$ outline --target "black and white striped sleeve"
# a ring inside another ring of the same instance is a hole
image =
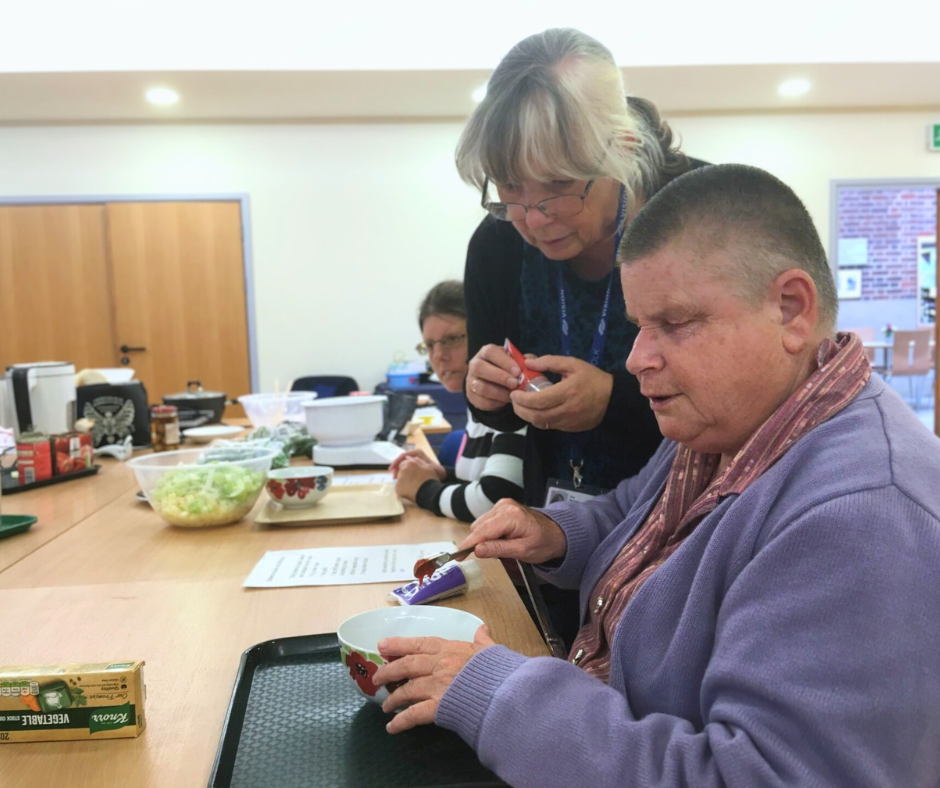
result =
[[[440,482],[436,480],[429,480],[422,485],[416,496],[416,504],[440,516],[444,516],[470,523],[488,511],[502,498],[511,498],[518,501],[523,500],[523,460],[526,428],[507,434],[486,429],[486,434],[468,440],[459,463],[470,460],[470,465],[480,469],[478,479],[464,482]],[[462,470],[458,464],[458,473]]]

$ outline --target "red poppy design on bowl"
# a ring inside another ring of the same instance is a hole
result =
[[[270,494],[277,500],[281,500],[284,495],[284,486],[275,480],[268,480],[268,489]]]
[[[348,654],[345,660],[345,664],[349,670],[350,675],[357,683],[361,691],[367,695],[371,696],[375,696],[377,689],[371,680],[379,666],[367,660],[357,652],[352,651]]]

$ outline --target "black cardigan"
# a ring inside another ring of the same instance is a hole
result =
[[[525,243],[512,224],[486,216],[476,230],[468,246],[464,282],[467,312],[468,350],[470,359],[486,344],[502,345],[507,337],[518,346],[520,331],[519,312],[523,251]],[[622,452],[617,458],[619,478],[627,478],[638,472],[657,449],[662,439],[657,423],[646,398],[641,395],[637,379],[622,367],[613,371],[613,389],[606,413],[597,429],[614,434]],[[543,505],[547,475],[543,472],[542,447],[544,431],[532,428],[527,431],[524,461],[525,502],[530,505]],[[526,424],[508,405],[496,411],[482,411],[469,404],[474,418],[487,426],[500,431],[516,431]],[[690,159],[691,168],[703,166],[706,162]]]

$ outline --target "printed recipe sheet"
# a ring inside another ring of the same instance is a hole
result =
[[[336,585],[407,581],[414,579],[413,568],[418,560],[441,552],[453,550],[455,546],[452,541],[430,543],[356,547],[321,548],[279,551],[267,551],[242,585],[249,588],[269,588],[314,585]]]

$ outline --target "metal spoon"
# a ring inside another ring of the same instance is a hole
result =
[[[439,568],[452,561],[462,559],[470,555],[474,552],[475,547],[471,547],[466,549],[458,551],[452,553],[444,552],[425,558],[419,560],[414,567],[414,574],[416,578],[423,581],[425,578],[429,577]]]

